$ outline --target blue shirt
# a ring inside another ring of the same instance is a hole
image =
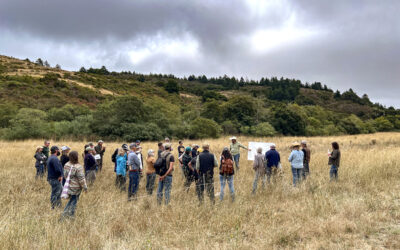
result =
[[[290,155],[289,158],[289,162],[291,162],[291,166],[294,168],[299,168],[297,169],[303,168],[304,153],[300,150],[293,150]]]
[[[139,170],[140,168],[140,161],[136,153],[132,151],[131,151],[128,156],[128,164],[130,168],[130,170]]]
[[[275,149],[271,149],[265,153],[265,158],[267,161],[267,167],[274,167],[272,166],[278,167],[278,166],[280,162],[280,155]]]
[[[51,155],[48,160],[47,163],[48,171],[48,175],[47,179],[50,180],[58,179],[59,177],[63,177],[63,168],[61,163],[57,157],[58,156],[52,155]]]
[[[118,155],[116,159],[116,163],[117,167],[116,168],[116,173],[117,175],[121,175],[125,176],[126,174],[126,164],[127,160],[126,159],[126,155],[122,156]]]

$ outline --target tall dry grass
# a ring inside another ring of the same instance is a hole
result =
[[[311,177],[296,189],[292,187],[290,167],[287,161],[290,142],[304,138],[272,138],[256,139],[241,137],[240,141],[245,144],[249,141],[274,141],[281,155],[285,173],[281,180],[252,196],[251,189],[254,174],[246,152],[242,151],[241,170],[235,177],[236,202],[230,203],[228,189],[224,202],[211,206],[205,196],[205,204],[199,207],[193,185],[188,193],[183,192],[183,176],[178,166],[174,173],[171,202],[169,206],[157,206],[155,195],[148,197],[144,191],[145,179],[140,182],[139,200],[128,204],[126,193],[120,193],[114,186],[115,177],[110,159],[113,151],[121,143],[107,143],[104,169],[88,192],[81,195],[75,220],[60,223],[58,219],[62,210],[51,210],[49,201],[50,185],[44,180],[36,180],[33,155],[35,146],[41,145],[42,141],[0,142],[0,240],[2,249],[77,249],[194,248],[199,249],[220,248],[224,249],[283,248],[330,249],[345,248],[400,248],[400,171],[398,160],[400,153],[400,133],[381,134],[337,137],[319,137],[307,138],[312,152],[311,165]],[[334,139],[341,144],[342,162],[337,183],[329,183],[329,168],[327,164],[327,150]],[[209,140],[213,152],[219,154],[223,147],[229,144],[228,138]],[[84,143],[59,141],[52,144],[62,145],[66,144],[75,150],[82,151]],[[143,143],[144,153],[150,148],[156,149],[156,143]],[[214,178],[216,194],[220,190],[217,174]],[[193,143],[185,140],[185,145]]]

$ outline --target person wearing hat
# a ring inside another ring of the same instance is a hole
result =
[[[44,176],[44,165],[46,160],[46,156],[44,155],[42,151],[43,151],[43,147],[42,146],[38,146],[36,149],[36,151],[34,157],[36,160],[35,165],[36,171],[36,175],[35,179],[40,178],[42,179]]]
[[[147,168],[146,171],[146,190],[148,194],[148,195],[152,195],[154,188],[155,184],[156,174],[155,170],[154,165],[156,161],[155,157],[155,153],[153,149],[149,149],[148,151],[148,155],[146,161]]]
[[[184,185],[186,192],[188,192],[191,185],[191,184],[195,179],[194,180],[193,168],[190,166],[189,165],[192,160],[192,151],[191,147],[186,147],[183,154],[179,157],[179,161],[181,165],[185,180]]]
[[[303,165],[302,178],[305,180],[310,173],[309,168],[310,158],[311,154],[310,150],[307,145],[307,143],[304,139],[301,143],[302,151],[304,155]]]
[[[238,170],[239,172],[239,168],[240,152],[240,148],[247,149],[245,150],[251,151],[251,149],[249,149],[243,145],[241,143],[237,142],[237,138],[234,136],[230,138],[231,142],[232,142],[230,146],[230,151],[233,156],[237,172]]]
[[[87,152],[84,158],[84,165],[85,169],[86,179],[89,185],[92,185],[94,182],[96,178],[96,174],[97,164],[95,159],[94,156],[95,153],[94,148],[93,148],[89,146],[84,150]]]
[[[266,167],[266,174],[268,183],[270,183],[271,177],[272,176],[276,176],[277,173],[280,166],[280,161],[281,161],[279,152],[276,150],[276,146],[277,145],[274,144],[270,145],[270,150],[269,150],[265,153]]]
[[[99,140],[97,145],[94,148],[97,155],[99,155],[99,159],[96,160],[100,171],[102,170],[103,162],[103,158],[106,148],[104,145],[104,142],[101,140]]]
[[[262,153],[262,149],[260,146],[257,150],[257,154],[255,156],[253,163],[253,168],[255,172],[255,177],[253,183],[252,195],[256,194],[257,187],[258,183],[258,180],[261,179],[262,181],[262,189],[264,189],[266,180],[266,174],[265,161],[265,157]]]
[[[140,164],[140,160],[136,152],[137,148],[136,143],[133,143],[129,145],[130,151],[128,155],[128,160],[129,178],[128,197],[128,201],[131,201],[132,197],[136,199],[137,192],[139,188],[140,175],[141,169]]]
[[[157,157],[160,158],[162,153],[165,149],[164,150],[164,146],[162,142],[158,142],[158,148]]]
[[[204,143],[202,147],[203,151],[197,157],[196,166],[196,170],[199,175],[199,179],[197,183],[198,188],[197,189],[199,201],[201,204],[203,201],[204,195],[204,191],[206,188],[211,202],[213,204],[215,203],[214,188],[214,179],[213,181],[214,168],[218,167],[218,163],[217,159],[215,155],[209,152],[210,147],[208,143]]]
[[[297,142],[296,142],[292,144],[292,151],[288,159],[291,164],[292,171],[293,177],[293,186],[295,186],[300,182],[302,173],[304,157],[304,153],[298,148],[300,148],[300,144]]]
[[[51,206],[53,210],[55,207],[59,207],[61,206],[61,202],[62,184],[61,185],[63,178],[63,168],[60,161],[59,162],[58,156],[60,155],[60,151],[58,147],[56,146],[52,146],[50,150],[51,155],[50,156],[47,161],[48,170],[48,174],[47,179],[51,187],[51,198],[50,196]]]
[[[165,143],[164,145],[165,151],[161,154],[161,158],[165,159],[166,163],[167,170],[166,173],[161,176],[160,176],[158,184],[157,193],[157,201],[159,205],[161,205],[163,198],[163,190],[165,194],[165,204],[168,205],[170,200],[170,196],[172,185],[172,175],[174,168],[174,164],[175,160],[173,155],[171,152],[172,148],[170,143]]]
[[[118,155],[119,151],[120,148],[117,148],[114,152],[111,157],[112,161],[114,164],[114,172],[116,172],[117,164],[116,160]],[[123,143],[121,147],[126,153],[130,150],[129,149],[128,145],[124,143],[124,145]],[[127,159],[127,153],[126,155],[126,161]],[[117,183],[116,184],[117,186]]]

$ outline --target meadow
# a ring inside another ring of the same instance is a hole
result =
[[[75,220],[59,222],[62,209],[50,210],[50,185],[44,180],[35,180],[34,150],[43,141],[33,140],[9,142],[0,140],[0,240],[2,249],[212,249],[266,249],[277,248],[326,249],[344,249],[400,248],[400,169],[398,161],[400,153],[400,133],[380,133],[368,135],[300,138],[288,137],[258,138],[240,137],[239,141],[246,145],[250,141],[275,142],[281,155],[284,174],[272,184],[252,195],[251,191],[254,174],[251,161],[247,161],[247,153],[242,151],[240,172],[235,175],[236,202],[231,203],[227,186],[225,200],[212,206],[206,196],[204,205],[199,206],[193,184],[188,194],[184,192],[182,172],[176,164],[175,168],[170,206],[157,206],[155,194],[147,196],[145,192],[145,179],[141,180],[138,201],[127,203],[127,194],[117,190],[114,185],[115,177],[110,155],[122,142],[105,142],[107,149],[104,159],[104,166],[95,183],[79,200]],[[288,160],[290,143],[306,139],[311,149],[310,178],[295,189],[292,185],[292,177]],[[329,170],[327,152],[332,141],[338,141],[341,147],[342,159],[338,182],[329,183]],[[223,147],[229,145],[228,137],[207,140],[211,146],[211,151],[219,155]],[[81,153],[85,142],[62,141],[52,141],[52,145],[67,145]],[[147,142],[142,144],[144,153],[150,148],[156,149],[156,143]],[[215,192],[220,191],[218,174],[214,174]],[[186,145],[202,141],[184,141]],[[175,140],[173,144],[175,155],[177,144]]]

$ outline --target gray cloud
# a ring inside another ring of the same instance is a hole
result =
[[[400,41],[400,20],[397,16],[400,9],[400,1],[325,1],[315,0],[293,1],[193,1],[177,0],[161,1],[149,0],[131,1],[127,0],[111,1],[104,0],[90,1],[56,1],[2,0],[0,4],[0,53],[21,58],[45,58],[53,64],[58,63],[67,69],[77,70],[82,65],[86,67],[105,65],[112,70],[134,70],[139,72],[172,73],[177,75],[202,74],[213,76],[225,74],[253,78],[265,76],[291,77],[311,82],[320,81],[332,88],[344,90],[351,87],[360,94],[368,93],[372,100],[400,107],[400,102],[395,96],[400,90],[399,78],[400,52],[398,48]]]

